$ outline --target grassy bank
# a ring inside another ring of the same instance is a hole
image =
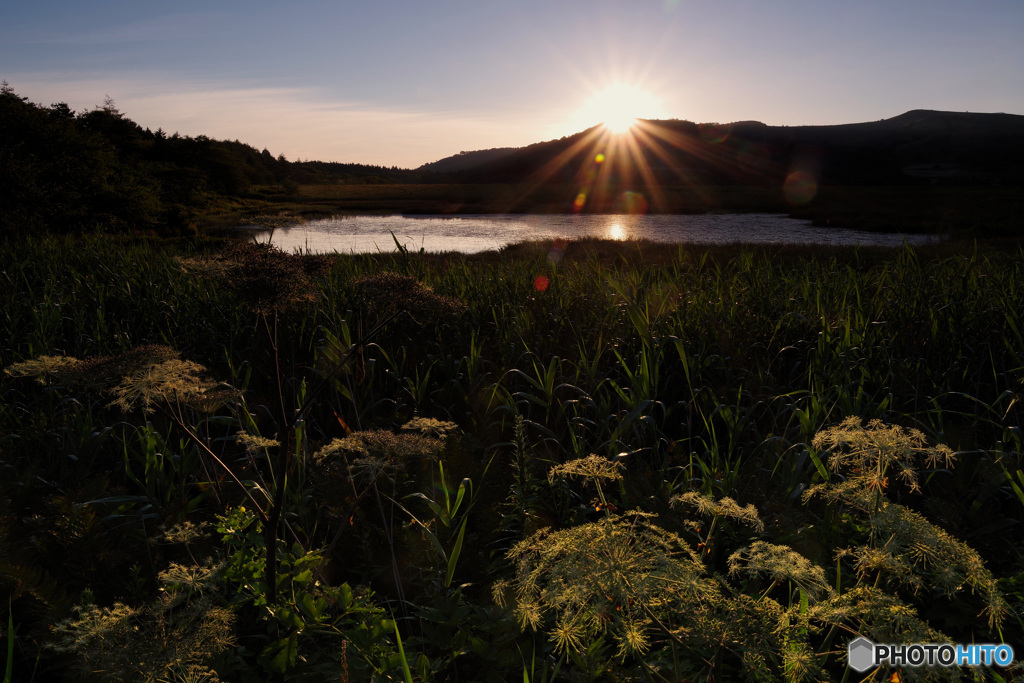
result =
[[[644,195],[648,212],[674,214],[718,212],[731,213],[782,213],[814,221],[817,225],[883,232],[954,234],[962,237],[1019,238],[1024,220],[1024,204],[1018,187],[821,187],[808,202],[796,205],[789,203],[780,187],[754,186],[704,186],[682,185],[637,190]],[[572,213],[579,187],[550,184],[435,184],[367,184],[301,185],[291,193],[278,186],[258,187],[244,199],[224,200],[210,207],[205,218],[206,225],[238,225],[250,221],[254,215],[281,214],[310,217],[337,214],[439,214]],[[610,195],[603,207],[584,206],[586,211],[627,211]]]
[[[8,591],[14,670],[20,677],[255,680],[274,674],[296,679],[550,680],[843,680],[846,643],[861,634],[876,642],[1020,642],[1024,560],[1014,539],[1024,518],[1022,435],[1024,381],[1023,254],[1017,246],[948,244],[913,250],[711,249],[630,243],[524,244],[491,254],[294,257],[254,248],[48,237],[0,243],[1,468],[0,577]]]

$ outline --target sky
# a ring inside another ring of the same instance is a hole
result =
[[[240,141],[285,157],[412,168],[462,151],[519,146],[570,135],[617,115],[723,123],[755,119],[771,125],[841,124],[888,118],[912,109],[1024,113],[1024,0],[450,0],[274,1],[11,0],[0,13],[0,77],[18,94],[44,106],[63,101],[81,113],[112,99],[120,111],[146,129]]]

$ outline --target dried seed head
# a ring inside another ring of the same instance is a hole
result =
[[[13,365],[6,369],[7,374],[18,377],[36,376],[41,382],[56,382],[72,388],[113,394],[112,404],[127,412],[140,407],[149,412],[156,403],[172,404],[204,412],[213,412],[237,395],[236,390],[212,381],[205,376],[205,367],[193,362],[182,360],[173,348],[154,344],[140,346],[115,356],[97,357],[81,360],[70,357],[58,357],[46,356]]]
[[[549,473],[549,482],[559,477],[578,477],[595,480],[603,479],[614,480],[621,480],[623,467],[621,463],[610,461],[594,453],[584,458],[571,460],[552,468]]]
[[[743,508],[731,498],[727,497],[715,501],[712,497],[693,491],[674,496],[670,502],[673,507],[687,506],[695,509],[698,514],[707,517],[718,517],[742,523],[760,532],[764,530],[764,525],[755,506],[749,504]]]
[[[655,515],[631,510],[624,515],[557,531],[542,530],[515,545],[506,556],[516,564],[515,578],[502,586],[502,600],[514,593],[516,613],[522,625],[536,629],[550,622],[550,634],[558,650],[579,651],[582,644],[608,634],[616,643],[621,657],[645,651],[648,646],[648,631],[653,627],[649,614],[676,615],[695,609],[719,595],[715,582],[707,577],[702,563],[683,540],[653,523]]]
[[[267,449],[277,448],[280,444],[276,439],[271,439],[256,435],[249,434],[243,431],[236,433],[236,441],[243,446],[249,455],[260,455]]]
[[[429,287],[412,277],[389,272],[385,272],[353,280],[352,284],[356,289],[367,309],[374,315],[381,316],[402,310],[418,321],[435,320],[460,314],[467,308],[464,303],[456,299],[437,294]]]
[[[829,595],[833,592],[826,580],[823,568],[812,563],[806,558],[788,546],[776,545],[758,541],[732,554],[728,561],[730,575],[763,576],[772,581],[785,582],[791,581],[808,593],[809,596],[816,599],[823,595]]]
[[[283,252],[275,246],[238,241],[217,254],[203,259],[190,259],[181,262],[182,266],[192,272],[223,281],[246,302],[251,309],[259,313],[268,313],[285,310],[314,300],[321,294],[314,278],[327,270],[330,264],[329,257],[291,254]]]

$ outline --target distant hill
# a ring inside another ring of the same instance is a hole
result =
[[[450,173],[468,170],[503,158],[515,152],[521,148],[495,148],[491,149],[468,152],[464,151],[456,155],[423,165],[415,170],[438,173]]]
[[[664,184],[780,185],[793,171],[807,171],[821,185],[1024,185],[1024,116],[1017,115],[913,110],[892,118],[874,122],[821,126],[770,126],[754,121],[719,124],[701,124],[677,120],[644,121],[634,129],[641,161],[657,181]],[[585,172],[591,157],[602,151],[613,163],[614,142],[598,127],[568,137],[519,148],[466,152],[423,166],[422,170],[445,171],[461,182],[571,182]]]

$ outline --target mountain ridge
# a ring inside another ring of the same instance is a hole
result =
[[[798,148],[814,147],[822,165],[829,167],[830,173],[824,180],[846,181],[871,174],[843,172],[838,168],[860,152],[876,158],[887,183],[894,180],[909,181],[915,176],[903,173],[902,167],[930,163],[963,166],[960,178],[973,178],[979,182],[1009,175],[1015,178],[1024,176],[1024,170],[1009,168],[1015,165],[1008,155],[1024,153],[1024,116],[1012,114],[913,109],[893,117],[875,121],[842,124],[775,126],[748,120],[723,124],[694,122],[676,119],[639,121],[637,128],[656,132],[682,134],[694,139],[694,149],[701,142],[721,145],[728,142],[761,145],[775,165],[769,175],[774,181]],[[522,180],[538,170],[541,157],[552,157],[599,130],[598,126],[555,140],[548,140],[521,147],[511,147],[465,152],[425,164],[416,170],[451,173],[463,181],[509,181]],[[741,174],[747,180],[769,181],[765,173]],[[872,181],[871,177],[861,177],[861,182]],[[727,165],[727,153],[721,160]]]
[[[470,152],[433,162],[432,168],[449,168],[447,175],[459,183],[528,183],[534,185],[591,185],[596,170],[591,162],[599,154],[608,161],[600,172],[602,196],[613,197],[651,183],[664,187],[687,185],[782,187],[794,173],[801,173],[816,186],[910,186],[919,185],[1024,186],[1024,116],[1001,113],[976,113],[915,109],[881,121],[829,125],[773,126],[752,120],[723,124],[699,124],[683,120],[642,120],[634,127],[630,144],[623,145],[599,126],[569,136],[517,148],[498,148],[483,156]],[[612,204],[600,203],[590,210],[613,210]]]

